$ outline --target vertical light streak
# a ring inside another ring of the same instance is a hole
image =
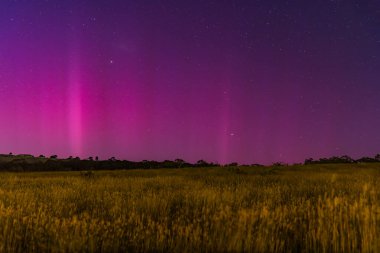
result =
[[[78,44],[74,38],[73,41],[73,46],[69,55],[70,56],[69,63],[68,96],[68,132],[70,147],[72,154],[76,156],[81,156],[83,149],[83,117],[82,113],[83,105],[82,86],[81,73],[80,51],[78,49]]]
[[[224,82],[226,82],[223,86],[223,91],[221,103],[221,125],[220,134],[221,138],[220,143],[221,143],[220,148],[220,156],[219,161],[222,165],[228,163],[229,157],[229,151],[230,153],[229,147],[231,135],[230,130],[230,115],[231,117],[230,108],[230,82],[227,78]]]

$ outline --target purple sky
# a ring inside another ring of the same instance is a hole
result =
[[[192,162],[202,159],[212,162],[271,163],[276,161],[297,162],[309,157],[315,158],[345,154],[355,157],[372,156],[380,151],[380,2],[376,0],[297,1],[243,0],[188,1],[76,0],[1,0],[0,6],[0,153],[23,153],[66,156],[98,156],[103,159],[113,156],[129,160],[159,160],[180,158]]]

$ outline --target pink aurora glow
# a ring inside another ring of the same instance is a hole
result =
[[[380,139],[379,94],[379,47],[375,8],[368,8],[363,4],[354,5],[366,15],[358,15],[346,8],[340,8],[333,0],[322,4],[300,1],[289,4],[285,1],[175,1],[169,3],[163,1],[119,1],[51,0],[38,3],[31,1],[1,1],[0,6],[1,27],[0,54],[0,153],[23,153],[66,156],[97,156],[106,159],[112,156],[130,160],[160,160],[181,158],[193,162],[202,159],[212,162],[271,163],[276,161],[297,162],[309,157],[321,157],[346,154],[355,157],[379,153]],[[348,30],[343,21],[348,18],[353,21]]]

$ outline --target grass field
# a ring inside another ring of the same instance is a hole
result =
[[[93,176],[85,176],[78,172],[32,173],[0,173],[0,252],[144,252],[150,251],[167,252],[219,252],[223,251],[274,252],[380,252],[380,164],[356,164],[352,165],[319,165],[263,168],[227,168],[109,171],[95,172]]]

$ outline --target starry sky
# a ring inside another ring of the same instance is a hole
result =
[[[202,159],[212,162],[226,163],[235,161],[241,163],[301,162],[306,158],[316,158],[337,155],[349,155],[353,157],[372,156],[380,152],[380,2],[376,0],[318,0],[314,1],[294,0],[195,0],[189,1],[167,0],[1,0],[0,6],[0,153],[20,153],[83,157],[94,156],[104,159],[114,156],[120,159],[135,160],[160,160],[180,158],[192,162]]]

